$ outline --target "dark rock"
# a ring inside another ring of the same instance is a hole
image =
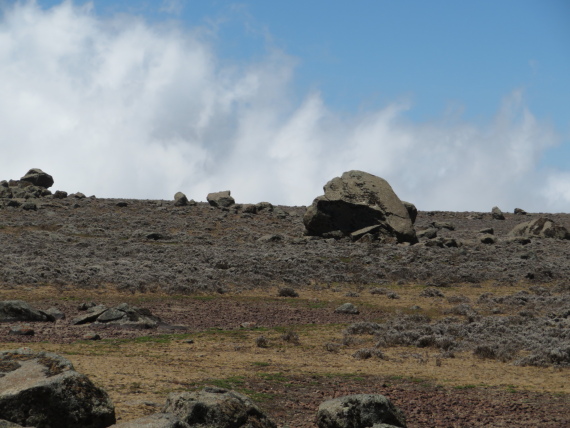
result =
[[[77,199],[85,199],[86,197],[86,195],[80,192],[77,192],[68,196],[71,196]]]
[[[56,320],[50,315],[42,311],[37,310],[33,308],[26,302],[17,300],[12,300],[10,301],[0,301],[0,322],[30,321],[34,322],[52,322]]]
[[[183,206],[187,206],[189,202],[185,194],[181,192],[177,192],[174,196],[174,205],[178,207]]]
[[[417,217],[418,211],[415,205],[409,202],[403,201],[402,202],[407,211],[410,218],[412,222],[414,225]]]
[[[161,233],[155,232],[148,234],[146,236],[147,239],[159,240],[166,239],[167,237],[167,236]]]
[[[54,320],[61,320],[66,319],[66,315],[57,308],[53,307],[46,310],[45,313],[52,317],[53,317]]]
[[[30,201],[26,202],[22,205],[22,209],[28,211],[36,211],[37,209],[37,205],[33,202],[28,202]]]
[[[222,191],[208,194],[207,199],[208,203],[212,206],[220,208],[227,208],[235,204],[235,201],[233,197],[231,197],[231,193],[228,189],[228,191]]]
[[[117,202],[116,205],[118,207],[123,207],[123,208],[128,206],[128,203],[124,201],[119,201],[121,202]]]
[[[30,427],[22,427],[21,425],[17,424],[4,420],[0,420],[0,428],[32,428]]]
[[[0,186],[0,198],[11,198],[13,197],[13,193],[11,189],[8,187]]]
[[[25,182],[29,182],[35,186],[39,186],[47,189],[53,185],[54,181],[52,176],[44,172],[38,168],[33,168],[28,171],[25,176],[23,176],[20,180]]]
[[[258,213],[262,211],[272,212],[274,211],[274,207],[271,203],[267,202],[260,202],[255,205],[256,212]]]
[[[531,238],[532,237],[563,239],[570,239],[570,234],[566,228],[556,223],[548,217],[541,217],[530,221],[519,224],[512,229],[509,233],[510,236]]]
[[[76,372],[71,362],[55,354],[44,352],[37,353],[27,348],[1,352],[0,359],[0,418],[24,425],[40,428],[104,428],[116,422],[114,407],[107,393],[94,385],[86,376]]]
[[[93,322],[103,313],[109,308],[103,305],[97,305],[99,306],[92,307],[88,309],[86,314],[79,316],[70,321],[72,325],[80,325],[89,323]]]
[[[31,328],[27,326],[12,326],[10,329],[8,334],[11,335],[29,336],[33,336],[35,335],[35,331]]]
[[[485,234],[494,235],[494,229],[490,227],[488,228],[480,229],[478,233]]]
[[[437,229],[435,228],[428,228],[428,229],[421,231],[417,233],[418,238],[420,238],[433,239],[437,237]]]
[[[394,406],[388,398],[378,394],[357,394],[355,395],[345,396],[323,402],[319,407],[317,414],[317,426],[320,428],[351,428],[383,426],[379,424],[385,424],[396,427],[407,427],[404,415],[401,410]]]
[[[370,226],[380,225],[382,235],[397,237],[398,242],[406,242],[417,243],[417,238],[408,211],[387,182],[381,178],[361,171],[350,171],[345,173],[340,177],[336,177],[327,183],[324,187],[325,194],[316,198],[305,214],[303,220],[308,235],[320,236],[335,231],[339,231],[345,236]]]
[[[278,290],[278,296],[283,297],[299,297],[299,295],[297,291],[290,287],[280,287]]]
[[[261,237],[256,241],[261,242],[279,242],[283,241],[283,236],[278,234],[269,234]]]
[[[480,236],[480,242],[484,244],[493,244],[496,242],[496,238],[493,235],[487,234]]]
[[[493,207],[491,212],[492,216],[493,219],[498,220],[505,220],[505,217],[503,213],[497,206]]]
[[[11,200],[7,202],[7,206],[16,208],[21,206],[21,203],[18,201],[14,199],[11,199]]]
[[[443,222],[435,221],[430,224],[433,226],[433,227],[439,230],[440,229],[446,229],[451,231],[455,230],[455,226],[451,223],[447,222]]]
[[[353,314],[359,314],[359,310],[351,303],[345,303],[335,309],[334,313]]]
[[[378,234],[381,230],[381,226],[379,225],[374,225],[356,231],[351,233],[350,236],[353,241],[357,241],[361,239],[363,237],[368,234],[370,234],[374,236]]]
[[[169,395],[163,411],[177,416],[183,421],[196,428],[207,428],[211,427],[222,428],[276,428],[276,424],[269,419],[248,397],[234,391],[212,387],[207,387],[200,391],[194,392],[173,393]]]
[[[86,333],[82,336],[82,340],[90,341],[94,341],[101,340],[101,336],[98,334],[94,332],[90,332]]]
[[[56,199],[64,199],[68,197],[68,193],[64,191],[57,190],[53,195],[53,198]]]
[[[80,325],[90,323],[113,325],[137,328],[155,328],[163,324],[159,317],[152,315],[149,309],[139,308],[123,303],[113,308],[108,308],[103,305],[94,307],[88,310],[86,314],[77,317],[70,322],[74,325]]]
[[[524,210],[520,208],[515,208],[514,210],[514,214],[517,215],[527,215],[527,212]]]
[[[175,415],[168,413],[157,413],[149,416],[134,420],[113,425],[108,428],[190,428],[190,425],[182,421]]]
[[[79,311],[84,311],[97,306],[98,305],[94,302],[84,302],[79,305],[78,308]]]

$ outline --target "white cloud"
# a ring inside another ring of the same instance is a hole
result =
[[[329,109],[318,92],[307,94],[300,104],[291,95],[296,60],[279,51],[268,51],[264,59],[244,66],[222,65],[202,32],[146,23],[139,18],[124,16],[107,19],[97,16],[90,5],[78,7],[69,1],[45,11],[31,1],[7,7],[0,21],[0,179],[19,178],[31,167],[40,167],[54,176],[56,189],[112,197],[171,199],[179,189],[195,200],[205,200],[207,192],[229,189],[239,202],[269,201],[289,205],[309,204],[328,180],[350,169],[362,169],[388,179],[401,198],[415,203],[421,209],[462,210],[488,210],[495,205],[510,210],[517,206],[534,211],[570,211],[570,171],[540,171],[537,164],[543,152],[557,143],[557,135],[528,111],[520,90],[506,97],[492,124],[474,125],[451,114],[434,123],[414,123],[404,119],[407,103],[396,102],[381,109],[347,116]]]

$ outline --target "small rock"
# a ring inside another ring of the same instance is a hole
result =
[[[235,204],[235,201],[233,197],[231,197],[231,193],[228,189],[228,191],[223,191],[212,193],[207,194],[207,200],[210,205],[214,207],[223,208],[227,208]]]
[[[478,233],[483,234],[495,235],[494,234],[494,229],[490,227],[488,228],[480,229]]]
[[[9,335],[11,335],[30,336],[34,336],[35,332],[32,328],[24,326],[13,326],[10,328]]]
[[[181,192],[177,192],[174,196],[174,205],[178,207],[183,206],[187,206],[189,202],[185,194]]]
[[[480,237],[480,242],[484,244],[493,244],[496,242],[496,238],[493,235],[487,234],[484,235]]]
[[[493,219],[498,220],[505,220],[505,217],[503,213],[497,206],[493,207],[491,212],[492,216]]]
[[[101,336],[98,334],[94,332],[90,332],[86,333],[82,336],[82,340],[90,341],[94,341],[101,340]]]
[[[514,210],[514,214],[517,215],[527,215],[527,212],[524,210],[520,208],[515,208]]]
[[[351,303],[345,303],[335,309],[334,313],[353,314],[359,314],[359,310]]]
[[[128,205],[128,203],[124,201],[121,201],[115,204],[117,205],[115,206],[120,207],[127,207]]]

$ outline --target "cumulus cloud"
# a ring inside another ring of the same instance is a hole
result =
[[[170,199],[178,190],[199,201],[212,191],[231,189],[238,202],[255,202],[263,200],[290,205],[307,205],[320,193],[325,182],[349,169],[361,169],[388,179],[400,197],[426,210],[489,210],[494,204],[509,210],[517,206],[536,211],[570,211],[570,171],[542,171],[537,167],[541,155],[559,141],[551,127],[537,120],[527,108],[521,90],[506,96],[492,123],[476,124],[445,114],[437,121],[418,123],[407,120],[405,113],[413,106],[398,101],[379,109],[346,116],[328,107],[319,93],[307,93],[299,103],[292,95],[296,60],[283,52],[269,49],[263,59],[240,66],[218,59],[207,35],[199,29],[183,29],[171,24],[150,24],[135,16],[99,17],[91,5],[78,6],[69,1],[46,10],[29,1],[4,8],[0,21],[0,163],[1,179],[20,178],[30,167],[40,167],[54,176],[56,189],[108,197]],[[174,7],[180,2],[164,1],[164,6]]]

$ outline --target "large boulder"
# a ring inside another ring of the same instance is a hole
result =
[[[231,193],[228,189],[228,191],[223,191],[212,193],[207,194],[207,200],[210,205],[215,207],[222,208],[227,208],[235,204],[235,201],[233,197],[231,197]]]
[[[535,237],[561,239],[570,239],[570,234],[566,228],[556,223],[548,217],[540,217],[539,218],[519,224],[512,229],[509,233],[509,236],[530,238]]]
[[[26,302],[18,300],[10,300],[8,301],[0,301],[0,322],[18,322],[22,321],[27,322],[52,322],[56,319],[51,315],[43,311],[37,310],[32,307]]]
[[[399,242],[407,242],[414,243],[418,242],[409,212],[390,186],[388,182],[381,178],[362,171],[347,171],[340,177],[335,177],[324,186],[325,194],[316,198],[313,203],[307,210],[303,219],[308,235],[320,236],[339,233],[345,236],[364,228],[377,225],[381,226],[380,234],[386,236],[395,236]]]
[[[276,424],[269,419],[248,397],[234,391],[212,387],[207,387],[200,391],[194,392],[173,393],[169,395],[164,409],[164,413],[172,413],[191,426],[198,428],[207,428],[211,427],[222,428],[276,428]]]
[[[105,391],[97,387],[85,376],[76,372],[71,362],[64,358],[55,354],[46,352],[35,352],[28,348],[0,352],[0,418],[25,426],[32,426],[38,428],[105,428],[115,423],[115,413],[113,404]]]
[[[177,192],[174,196],[174,205],[178,207],[183,206],[187,206],[189,202],[186,195],[185,194],[181,192]]]
[[[320,428],[358,428],[382,426],[382,424],[395,427],[406,427],[406,421],[402,412],[395,406],[391,402],[388,398],[378,394],[357,394],[355,395],[345,396],[323,402],[318,408],[317,417],[317,426]]]
[[[190,425],[182,421],[176,415],[165,413],[157,413],[149,416],[134,420],[113,425],[108,428],[190,428]]]
[[[36,186],[42,187],[47,189],[53,185],[54,181],[52,176],[44,172],[38,168],[33,168],[28,171],[21,179],[21,181],[28,182]]]

